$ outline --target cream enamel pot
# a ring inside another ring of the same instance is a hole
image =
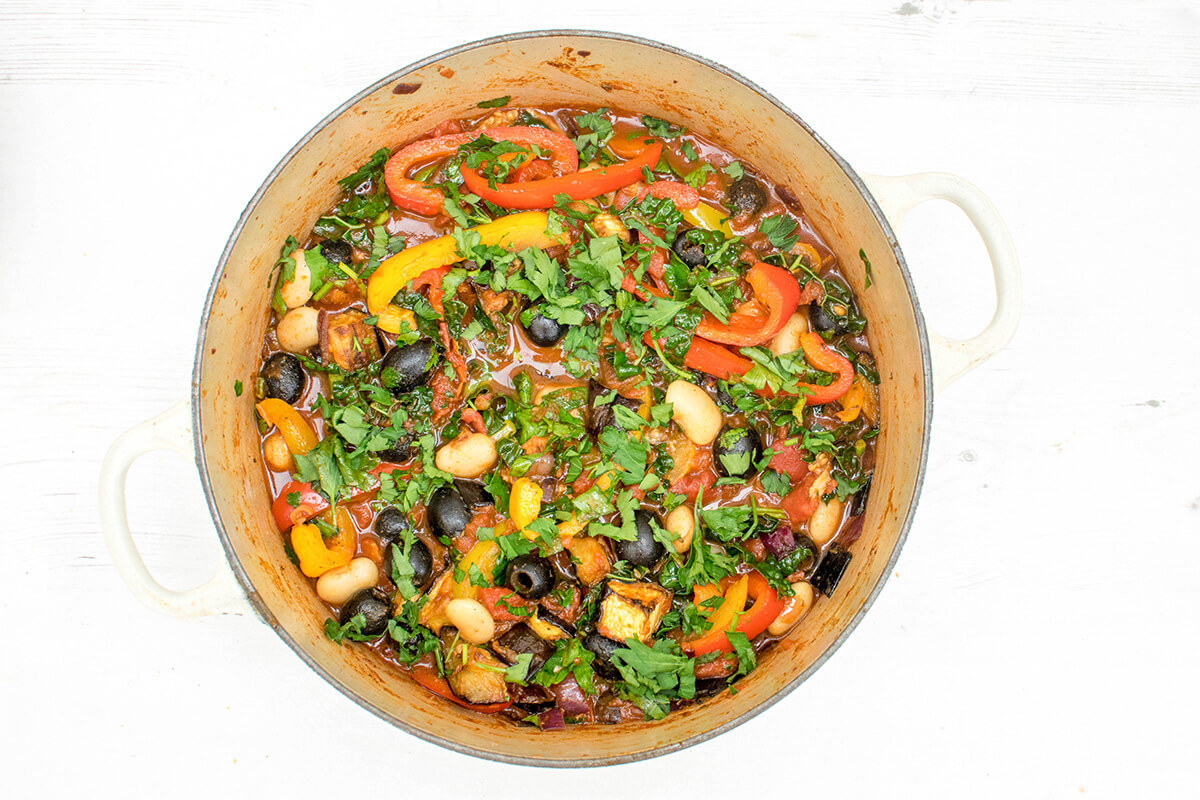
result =
[[[100,485],[101,518],[114,563],[133,593],[152,608],[182,617],[252,610],[277,632],[305,662],[356,703],[408,732],[456,751],[512,763],[548,766],[587,766],[633,761],[681,749],[730,729],[778,701],[814,671],[852,630],[889,575],[912,520],[924,472],[934,392],[1002,348],[1015,332],[1020,306],[1020,277],[1013,245],[996,210],[976,188],[944,173],[879,179],[859,176],[796,116],[756,85],[718,65],[659,43],[599,32],[551,31],[505,36],[455,48],[398,72],[354,97],[315,127],[273,170],[241,216],[217,267],[200,328],[190,400],[125,433],[105,458]],[[790,189],[837,254],[867,317],[881,376],[882,435],[864,533],[850,548],[854,557],[833,599],[823,599],[787,639],[770,650],[734,696],[726,693],[652,723],[576,726],[551,734],[461,709],[421,688],[365,648],[335,645],[322,633],[327,611],[283,552],[284,539],[273,524],[251,397],[234,395],[235,380],[252,386],[269,317],[269,274],[287,235],[303,237],[338,194],[337,182],[381,146],[395,147],[444,119],[475,114],[477,102],[511,94],[515,106],[607,105],[675,120],[720,143]],[[230,567],[202,586],[182,593],[165,589],[149,574],[131,539],[125,512],[124,481],[131,462],[156,447],[195,456],[211,513]],[[960,205],[983,238],[995,273],[998,305],[985,331],[970,340],[954,341],[927,332],[893,228],[910,207],[935,197]],[[861,247],[873,266],[873,285],[866,289]]]

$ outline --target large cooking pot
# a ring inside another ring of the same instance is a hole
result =
[[[101,517],[114,564],[138,599],[166,613],[188,616],[252,609],[311,667],[363,708],[419,737],[461,752],[513,763],[549,766],[587,766],[632,761],[680,749],[728,730],[775,703],[813,673],[855,626],[889,575],[913,518],[924,471],[934,391],[1001,349],[1015,332],[1020,304],[1020,279],[1013,245],[994,207],[976,188],[944,173],[873,179],[858,175],[803,122],[758,86],[716,64],[656,42],[601,32],[549,31],[500,37],[452,49],[393,74],[357,95],[316,126],[275,167],[241,216],[220,259],[200,324],[191,399],[118,438],[105,459],[100,484]],[[336,646],[322,632],[327,611],[286,555],[270,511],[271,499],[260,462],[259,440],[251,397],[234,395],[236,380],[252,386],[268,321],[270,274],[281,244],[288,235],[304,236],[338,193],[337,181],[382,146],[395,147],[443,119],[474,114],[478,102],[509,94],[516,105],[609,105],[679,121],[727,147],[791,190],[837,255],[867,316],[881,378],[882,434],[863,536],[851,548],[854,558],[833,599],[821,601],[787,639],[768,651],[734,696],[727,693],[653,723],[578,726],[550,734],[460,709],[421,688],[366,648]],[[203,586],[181,593],[164,588],[148,573],[132,541],[125,514],[124,483],[129,464],[147,450],[166,447],[195,457],[212,516],[230,567]],[[984,240],[995,273],[998,307],[984,332],[959,342],[928,333],[893,228],[909,208],[932,197],[960,205]],[[874,268],[869,290],[860,247]]]

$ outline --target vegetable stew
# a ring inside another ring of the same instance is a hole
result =
[[[878,431],[878,380],[865,321],[834,257],[788,190],[726,150],[670,121],[606,108],[512,108],[500,97],[471,118],[448,120],[396,150],[381,149],[341,182],[341,198],[301,237],[282,243],[261,369],[253,388],[265,469],[286,554],[330,609],[325,633],[341,646],[368,647],[448,702],[548,730],[571,724],[660,719],[675,708],[736,687],[769,648],[837,587],[863,526]]]

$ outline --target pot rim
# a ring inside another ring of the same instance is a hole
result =
[[[423,740],[458,753],[514,765],[563,768],[592,767],[634,763],[689,748],[735,728],[775,705],[805,681],[838,650],[876,600],[894,569],[914,519],[926,471],[933,408],[932,367],[928,333],[910,273],[892,227],[862,179],[842,157],[800,117],[769,92],[736,71],[696,54],[655,40],[609,31],[581,29],[550,29],[511,33],[483,39],[445,49],[404,67],[369,85],[333,110],[304,135],[273,168],[242,211],[221,254],[204,303],[194,360],[191,393],[191,422],[196,461],[206,501],[229,565],[258,615],[313,670],[353,702],[383,720]],[[623,756],[549,761],[536,757],[511,756],[484,751],[416,728],[370,704],[325,670],[288,634],[258,594],[233,549],[214,498],[203,447],[200,411],[201,368],[208,326],[217,289],[234,246],[262,197],[291,160],[325,127],[364,98],[413,71],[467,51],[491,45],[554,37],[596,38],[620,41],[658,50],[699,63],[739,83],[761,96],[797,123],[832,158],[863,197],[891,247],[912,304],[921,354],[924,408],[919,463],[907,512],[886,567],[858,610],[823,653],[799,675],[773,695],[733,720],[675,743],[666,744]]]

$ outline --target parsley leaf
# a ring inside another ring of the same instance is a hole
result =
[[[550,686],[560,683],[569,675],[573,675],[583,692],[590,695],[595,693],[593,664],[595,656],[592,652],[583,647],[581,639],[571,638],[555,642],[556,652],[547,659],[532,681],[541,686]]]
[[[761,481],[764,491],[780,496],[787,494],[790,489],[790,479],[788,475],[779,472],[773,469],[768,469],[761,474]]]
[[[390,155],[390,151],[386,148],[380,148],[363,164],[354,172],[338,181],[344,191],[353,191],[367,181],[372,180],[378,182],[382,177],[384,167]]]
[[[678,644],[669,639],[656,640],[652,647],[632,638],[628,638],[625,647],[613,651],[612,662],[621,674],[624,682],[620,689],[621,694],[639,706],[649,719],[661,719],[668,713],[671,699],[691,699],[695,697],[695,659],[683,655]]]
[[[671,139],[683,134],[686,129],[681,126],[674,125],[664,120],[648,115],[642,115],[641,120],[646,127],[650,135],[665,139]]]
[[[588,132],[582,133],[573,140],[579,153],[580,161],[589,162],[595,158],[601,148],[613,137],[613,123],[607,118],[608,108],[599,108],[597,110],[576,116],[573,120],[579,128]]]
[[[758,229],[764,234],[770,243],[780,251],[789,251],[799,239],[797,233],[798,225],[793,219],[781,214],[762,219]]]
[[[873,275],[871,263],[865,253],[864,249],[860,248],[859,252],[859,256],[863,263],[865,268],[865,284],[864,288],[870,288],[873,283]]]
[[[477,103],[477,108],[501,108],[507,106],[511,100],[511,96],[503,96]]]
[[[324,624],[324,630],[327,637],[341,646],[347,638],[353,641],[371,641],[377,639],[379,635],[368,635],[363,633],[363,627],[366,623],[365,615],[357,614],[342,626],[332,618],[327,618]]]
[[[756,655],[754,649],[745,633],[736,631],[729,631],[726,635],[738,660],[738,669],[730,678],[730,683],[738,676],[749,674],[757,665]]]

